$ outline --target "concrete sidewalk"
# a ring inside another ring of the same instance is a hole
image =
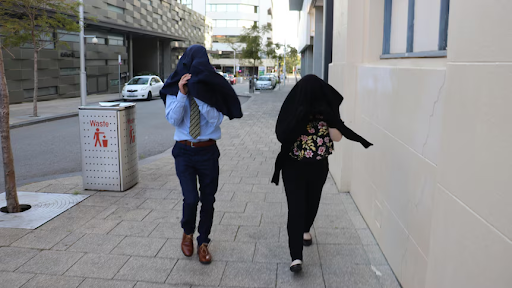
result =
[[[243,107],[244,117],[238,120],[226,121],[222,124],[223,136],[218,144],[221,151],[220,165],[221,169],[219,190],[216,196],[214,223],[211,236],[211,250],[214,260],[211,265],[201,265],[196,255],[187,259],[180,250],[182,231],[180,224],[182,201],[180,186],[174,167],[174,160],[170,154],[140,168],[140,184],[125,192],[108,192],[82,191],[80,176],[35,183],[19,188],[19,191],[32,191],[56,193],[80,193],[92,196],[35,230],[0,228],[0,287],[132,287],[140,288],[203,287],[304,287],[395,288],[400,287],[379,247],[349,194],[338,192],[330,176],[324,188],[320,209],[312,231],[314,244],[304,248],[304,271],[296,276],[289,271],[290,260],[286,233],[287,206],[283,187],[270,184],[274,161],[280,147],[274,133],[275,121],[282,102],[291,86],[284,89],[252,97]]]

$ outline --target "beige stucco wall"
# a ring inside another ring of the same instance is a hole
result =
[[[478,287],[511,287],[510,260],[512,256],[512,139],[511,119],[512,96],[512,34],[509,29],[512,25],[512,1],[451,0],[447,58],[381,60],[384,0],[341,0],[334,3],[334,27],[333,62],[330,66],[330,81],[345,97],[341,110],[342,117],[348,125],[376,145],[367,150],[348,141],[343,141],[335,147],[336,152],[330,159],[332,175],[341,191],[350,191],[359,208],[403,287],[455,288]]]

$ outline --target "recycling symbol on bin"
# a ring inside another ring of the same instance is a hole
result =
[[[100,129],[98,128],[96,128],[96,132],[94,134],[95,145],[93,146],[97,147],[99,144],[99,147],[103,147],[104,148],[108,147],[108,140],[105,135],[103,135],[103,139],[101,139],[101,134],[105,134],[105,132],[100,132]]]

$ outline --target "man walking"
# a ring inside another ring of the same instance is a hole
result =
[[[198,45],[192,45],[181,57],[176,70],[169,78],[160,93],[166,106],[165,111],[167,120],[176,127],[174,138],[176,142],[172,152],[175,159],[176,172],[182,189],[183,198],[183,212],[181,224],[184,231],[182,240],[181,249],[185,256],[190,257],[194,252],[193,236],[196,226],[197,205],[201,200],[201,207],[197,241],[199,261],[204,264],[209,264],[213,260],[208,248],[210,241],[209,236],[213,222],[215,195],[218,187],[220,153],[216,143],[221,137],[221,131],[220,126],[225,115],[231,119],[242,117],[240,103],[236,94],[231,86],[223,77],[216,73],[209,61],[205,48]],[[199,180],[199,192],[197,185]]]

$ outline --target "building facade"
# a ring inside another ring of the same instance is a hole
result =
[[[203,13],[212,21],[213,26],[212,49],[212,54],[217,54],[211,60],[212,64],[220,71],[228,73],[233,73],[237,68],[240,75],[250,75],[253,71],[253,64],[251,60],[241,59],[235,55],[233,48],[239,50],[243,45],[237,42],[245,27],[249,27],[255,24],[262,26],[268,23],[272,24],[273,18],[272,10],[273,8],[273,0],[181,0],[186,2],[198,12]],[[269,72],[274,69],[275,65],[274,61],[268,59],[263,54],[261,62],[255,65]],[[262,39],[265,44],[268,40],[273,42],[273,33],[267,33]],[[228,41],[233,41],[238,44],[232,48]]]
[[[383,0],[335,0],[334,4],[333,45],[333,58],[329,68],[329,81],[345,98],[340,110],[343,120],[375,145],[367,150],[347,140],[337,144],[330,160],[330,171],[340,190],[350,192],[403,288],[447,288],[510,287],[512,279],[508,262],[512,257],[512,211],[509,206],[512,201],[512,133],[510,127],[512,56],[512,37],[508,30],[512,22],[512,1],[444,0]]]
[[[301,75],[314,74],[327,81],[329,68],[328,66],[332,59],[332,42],[333,36],[332,32],[333,20],[333,13],[332,6],[334,0],[307,0],[293,1],[290,1],[290,10],[299,11],[299,18],[298,51],[301,57]]]
[[[91,43],[92,37],[86,38],[86,58],[87,90],[88,94],[105,93],[116,93],[120,87],[133,76],[150,73],[158,75],[165,80],[175,68],[180,56],[187,47],[193,44],[201,44],[210,49],[212,31],[211,22],[203,15],[174,0],[153,1],[149,0],[86,0],[84,4],[85,17],[94,16],[96,21],[86,21],[85,35],[94,36],[99,40],[97,45]],[[40,52],[38,64],[39,78],[39,100],[79,96],[80,85],[79,34],[63,34],[61,40],[67,42],[69,47],[56,47],[52,44]],[[10,50],[15,56],[14,60],[6,54],[5,61],[6,75],[10,96],[10,103],[19,103],[25,101],[31,101],[33,90],[33,53],[31,49],[19,48]],[[119,54],[122,58],[120,66],[118,60]],[[121,77],[117,76],[120,68]]]

